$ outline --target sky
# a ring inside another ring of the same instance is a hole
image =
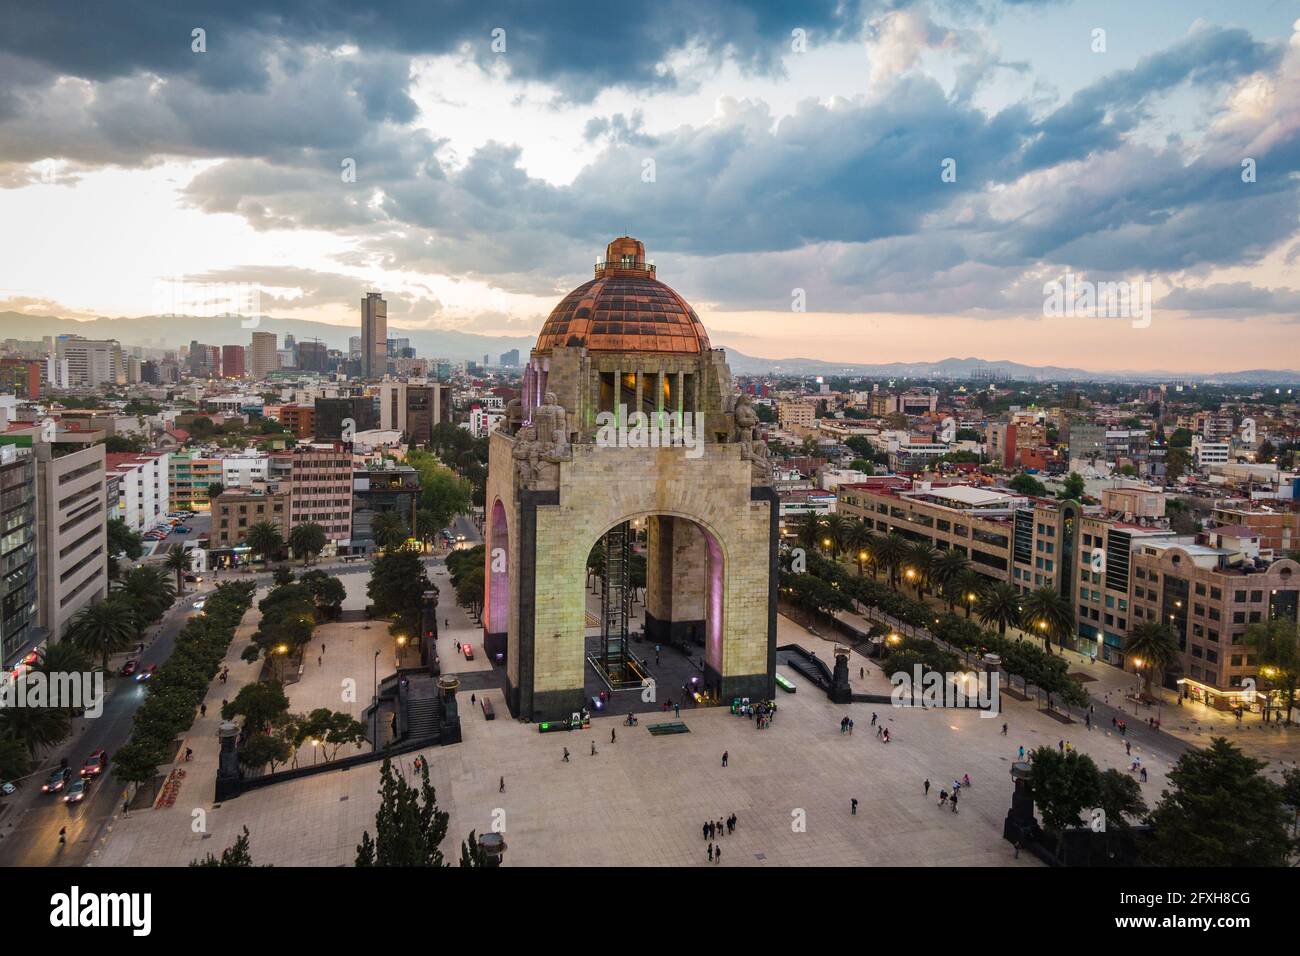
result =
[[[199,290],[192,311],[255,288],[264,314],[356,325],[365,291],[385,292],[391,328],[443,328],[493,335],[530,336],[616,235],[640,237],[664,280],[692,302],[715,342],[751,355],[863,362],[933,361],[954,355],[1089,368],[1201,372],[1300,366],[1300,2],[1166,0],[848,0],[756,3],[668,0],[624,14],[607,5],[470,2],[353,4],[352,0],[13,4],[0,0],[0,309],[73,318],[153,314],[163,289]],[[1147,310],[1052,309],[1050,291],[1069,277],[1072,290],[1121,282]]]

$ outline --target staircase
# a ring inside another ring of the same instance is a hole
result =
[[[440,736],[441,726],[441,715],[438,700],[434,697],[411,698],[408,703],[407,716],[407,739],[413,740]]]

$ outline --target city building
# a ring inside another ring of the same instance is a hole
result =
[[[251,377],[256,380],[262,380],[279,368],[279,357],[277,347],[277,337],[274,333],[266,332],[253,332],[251,339]]]
[[[315,409],[313,405],[288,404],[279,407],[276,417],[282,426],[286,429],[297,439],[307,439],[313,437],[315,433]]]
[[[314,419],[315,437],[322,441],[348,440],[344,435],[375,428],[380,422],[375,398],[367,395],[335,398],[316,398],[314,406]]]
[[[17,444],[0,444],[0,522],[4,531],[0,536],[0,565],[4,573],[0,580],[0,661],[8,673],[33,650],[42,635],[38,614],[38,538],[36,461],[29,441],[25,447]]]
[[[171,453],[169,460],[169,485],[168,494],[171,507],[176,510],[203,510],[209,506],[208,485],[212,482],[223,482],[223,468],[221,459],[207,457],[193,450]]]
[[[60,388],[97,387],[103,385],[124,385],[126,381],[126,368],[121,346],[116,340],[91,340],[71,335],[60,335],[55,340],[56,351],[51,357],[57,371],[51,378],[51,384]]]
[[[129,529],[143,533],[158,523],[169,511],[170,453],[157,454],[124,452],[106,454],[106,477],[115,493],[110,490],[107,496],[109,512],[108,518],[121,518]]]
[[[245,542],[249,527],[264,522],[272,524],[286,542],[291,528],[290,521],[291,504],[289,491],[274,483],[258,482],[249,486],[225,490],[212,504],[212,519],[210,533],[211,562],[214,567],[227,567],[250,564],[253,557]]]
[[[6,358],[0,360],[0,392],[10,392],[19,398],[33,401],[39,399],[41,395],[42,363],[34,360]]]
[[[246,372],[244,357],[244,347],[240,345],[223,345],[221,353],[221,366],[223,378],[240,379],[245,378]]]
[[[387,370],[387,326],[386,303],[380,292],[368,292],[361,305],[361,377],[365,380],[376,380],[382,378]]]
[[[798,427],[813,427],[815,423],[816,404],[810,401],[790,400],[784,400],[778,403],[778,420],[781,428]]]
[[[420,492],[418,473],[410,466],[397,464],[391,460],[385,460],[380,466],[355,469],[353,477],[353,505],[350,547],[353,554],[370,554],[379,547],[374,538],[374,520],[380,513],[393,512],[400,516],[411,537],[415,537],[416,515]]]
[[[269,479],[280,487],[289,490],[291,508],[290,527],[309,522],[320,524],[325,530],[328,541],[327,554],[346,549],[350,539],[353,483],[352,454],[340,445],[313,444],[270,455]]]
[[[55,641],[63,637],[69,621],[78,610],[105,597],[108,590],[106,522],[105,451],[103,444],[91,444],[72,451],[66,443],[36,441],[34,447],[37,462],[38,564],[38,599],[40,624]]]
[[[325,343],[318,341],[304,341],[298,343],[296,348],[297,366],[300,370],[323,374],[332,371],[328,347]]]

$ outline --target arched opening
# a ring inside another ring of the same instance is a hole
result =
[[[616,523],[594,543],[588,555],[584,639],[584,695],[591,710],[622,714],[651,706],[689,707],[720,703],[724,668],[724,551],[716,535],[699,521],[678,515],[646,512]]]
[[[486,537],[485,570],[484,578],[486,590],[483,621],[484,633],[484,649],[490,660],[503,664],[507,652],[509,619],[510,573],[510,552],[509,531],[505,508],[500,499],[496,499],[491,510]]]

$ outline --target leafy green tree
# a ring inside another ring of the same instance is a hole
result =
[[[1111,767],[1103,772],[1100,777],[1101,791],[1099,806],[1104,810],[1107,827],[1115,829],[1127,829],[1131,821],[1140,819],[1146,816],[1148,809],[1141,793],[1141,786],[1134,777]]]
[[[287,763],[294,756],[294,749],[287,740],[277,734],[269,733],[256,733],[251,735],[240,749],[238,755],[239,762],[246,767],[254,769],[269,765],[269,770],[273,773],[277,764]]]
[[[70,719],[67,711],[59,708],[23,706],[7,706],[0,709],[0,737],[11,737],[20,741],[32,757],[36,757],[41,750],[55,745],[67,737],[70,729]]]
[[[279,681],[272,680],[246,684],[235,697],[223,706],[221,713],[223,719],[230,720],[238,716],[244,718],[244,726],[248,731],[256,733],[265,732],[288,713],[289,702]]]
[[[143,543],[141,535],[130,528],[122,518],[111,518],[106,523],[108,553],[113,556],[123,555],[130,560],[137,560],[143,555]]]
[[[207,486],[207,495],[210,502],[215,502],[226,489],[224,485],[221,481],[210,481]]]
[[[877,559],[880,566],[888,572],[890,585],[895,591],[898,587],[900,571],[906,559],[908,546],[907,539],[892,531],[886,535],[879,547]]]
[[[294,526],[290,531],[288,542],[293,553],[302,557],[304,565],[308,563],[309,558],[314,561],[317,556],[323,551],[327,543],[327,535],[323,526],[314,522],[305,522]]]
[[[224,850],[219,859],[210,852],[202,861],[196,860],[191,862],[190,867],[250,868],[253,866],[250,849],[249,830],[244,825],[241,835],[236,838],[234,844]]]
[[[112,596],[78,610],[69,623],[66,639],[90,655],[100,655],[105,673],[109,668],[108,662],[110,655],[127,649],[135,642],[136,632],[130,609],[119,597]]]
[[[1300,630],[1295,622],[1284,619],[1277,619],[1253,625],[1245,633],[1245,642],[1256,650],[1259,666],[1259,674],[1269,686],[1281,692],[1284,719],[1288,725],[1291,721],[1291,713],[1295,703],[1297,680],[1300,675]]]
[[[420,761],[420,784],[418,788],[409,784],[404,776],[394,772],[390,758],[385,758],[381,768],[380,807],[376,814],[374,839],[366,830],[358,847],[356,866],[413,867],[446,867],[440,845],[447,834],[448,814],[438,809],[435,790],[429,782],[427,761]]]
[[[366,727],[349,713],[318,708],[305,715],[301,715],[296,721],[295,739],[298,746],[309,740],[315,740],[322,747],[325,761],[330,763],[343,745],[352,744],[359,747],[368,740]]]
[[[476,831],[471,830],[467,839],[462,842],[459,866],[464,868],[487,867],[487,855],[477,839]]]
[[[1059,496],[1062,499],[1069,499],[1078,500],[1084,495],[1085,485],[1083,477],[1076,472],[1070,472],[1064,480],[1062,486]]]
[[[1282,789],[1261,774],[1267,764],[1246,755],[1224,737],[1214,737],[1207,749],[1190,749],[1181,756],[1167,777],[1173,789],[1165,789],[1149,820],[1154,828],[1154,860],[1158,865],[1188,867],[1287,866],[1295,845],[1287,831],[1290,816],[1283,804]]]
[[[7,782],[27,776],[31,771],[31,756],[23,740],[10,729],[0,732],[0,782]]]
[[[1080,825],[1084,809],[1101,806],[1102,794],[1101,774],[1092,758],[1076,750],[1064,752],[1049,746],[1036,748],[1032,756],[1032,780],[1035,803],[1045,826],[1057,832]]]
[[[424,592],[433,589],[417,552],[401,550],[381,553],[374,558],[367,593],[376,614],[393,622],[394,633],[418,634]]]
[[[1021,472],[1007,482],[1007,487],[1022,495],[1038,497],[1045,497],[1048,493],[1044,484],[1026,472]]]

